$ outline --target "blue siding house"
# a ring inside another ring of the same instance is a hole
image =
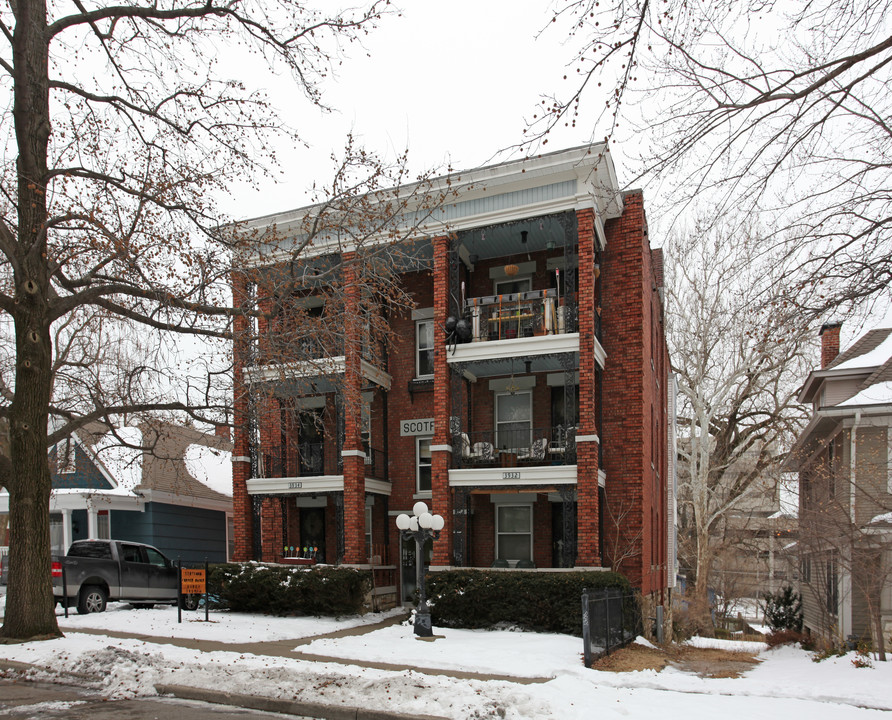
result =
[[[189,428],[167,424],[144,424],[98,434],[79,432],[49,450],[53,487],[51,499],[51,540],[54,554],[63,554],[73,540],[92,538],[110,538],[142,542],[156,546],[172,559],[190,562],[224,562],[231,556],[232,528],[231,444],[226,433],[213,435]],[[0,521],[8,511],[8,494],[0,491]],[[0,548],[9,542],[0,536]]]

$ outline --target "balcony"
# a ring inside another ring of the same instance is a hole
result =
[[[260,455],[256,478],[272,479],[277,478],[306,478],[343,475],[343,467],[340,452],[330,453],[326,458],[325,443],[301,443],[297,448],[297,452],[284,452],[280,450]],[[382,450],[375,448],[365,448],[365,477],[387,481],[387,454]]]
[[[465,316],[470,319],[470,341],[475,342],[495,341],[572,333],[577,331],[575,313],[558,298],[556,289],[548,289],[472,298],[465,302]]]
[[[466,468],[495,468],[576,465],[575,427],[567,428],[560,426],[553,428],[521,428],[492,430],[470,433],[461,433],[453,437],[453,467],[457,469]]]

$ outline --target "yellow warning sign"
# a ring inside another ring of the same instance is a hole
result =
[[[204,594],[206,591],[206,575],[204,569],[181,568],[181,590],[182,594]]]

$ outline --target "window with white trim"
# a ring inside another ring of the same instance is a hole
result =
[[[533,508],[530,504],[518,505],[501,504],[496,506],[496,559],[512,562],[523,560],[532,561],[532,516]]]
[[[416,475],[416,487],[418,493],[430,493],[432,490],[432,472],[431,437],[418,437],[416,440],[416,466],[417,470]]]
[[[373,464],[372,452],[370,444],[371,438],[371,408],[369,402],[363,401],[361,411],[361,422],[360,437],[365,458],[365,464]]]
[[[496,444],[499,449],[508,449],[529,448],[532,440],[532,392],[501,393],[496,396],[495,420],[496,424]]]
[[[432,319],[420,320],[416,322],[416,378],[422,378],[434,377],[434,323]]]
[[[111,534],[110,531],[110,512],[107,510],[100,510],[97,514],[97,539],[110,539]]]

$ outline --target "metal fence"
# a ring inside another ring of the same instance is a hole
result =
[[[591,667],[592,660],[630,643],[642,630],[639,604],[634,594],[624,594],[620,589],[609,588],[594,590],[582,589],[582,616],[584,655],[585,667]]]

